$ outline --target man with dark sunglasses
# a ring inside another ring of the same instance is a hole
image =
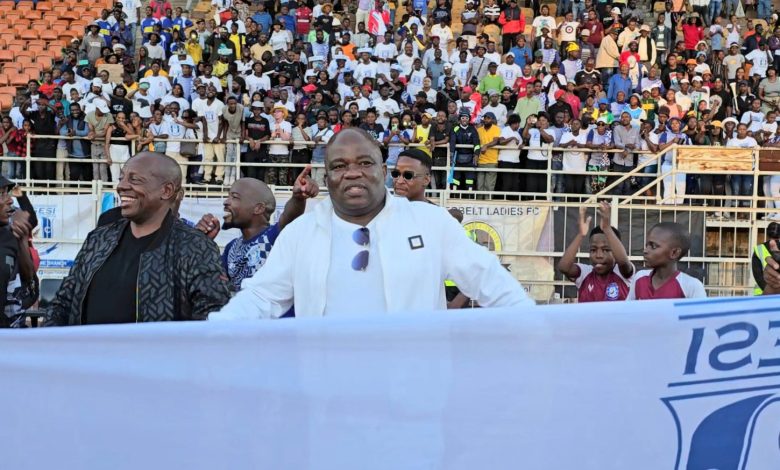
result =
[[[400,152],[395,169],[390,172],[393,179],[393,189],[396,196],[406,197],[410,201],[430,202],[425,198],[425,190],[430,183],[432,163],[431,158],[428,154],[417,148],[410,148]]]
[[[356,128],[345,128],[327,144],[325,164],[329,197],[292,223],[281,233],[263,268],[243,283],[241,291],[221,310],[210,315],[210,320],[280,318],[294,303],[297,317],[308,317],[417,312],[446,309],[444,280],[449,278],[456,282],[463,293],[485,307],[523,307],[533,305],[520,284],[501,265],[497,257],[469,239],[458,222],[445,210],[431,204],[418,204],[401,197],[393,197],[384,186],[386,171],[379,143],[364,131]]]

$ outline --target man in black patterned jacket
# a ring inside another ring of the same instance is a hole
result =
[[[145,152],[130,159],[124,167],[117,188],[123,218],[91,231],[47,313],[47,325],[74,325],[205,319],[207,314],[223,306],[229,299],[227,279],[222,270],[217,245],[200,232],[180,221],[171,211],[181,190],[181,173],[177,162],[164,154]]]

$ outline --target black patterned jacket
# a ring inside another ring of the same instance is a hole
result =
[[[217,245],[194,228],[189,227],[171,214],[164,221],[158,236],[148,251],[142,254],[139,265],[136,311],[136,322],[145,322],[188,320],[205,320],[209,313],[220,309],[229,299],[227,277],[223,274]],[[121,219],[90,232],[75,260],[74,264],[47,312],[47,326],[81,325],[85,297],[92,279],[117,246],[121,236],[129,223],[128,219]]]

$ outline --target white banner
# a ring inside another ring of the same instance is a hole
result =
[[[406,316],[264,321],[240,323],[176,323],[0,331],[0,378],[5,404],[0,409],[0,442],[4,442],[3,468],[132,469],[142,468],[383,470],[412,469],[744,470],[780,468],[780,311],[778,297],[669,301],[545,306],[525,311],[477,310]]]
[[[75,195],[58,195],[33,195],[28,197],[35,210],[39,225],[35,237],[43,241],[50,239],[77,241],[83,240],[94,227],[95,223],[96,203],[96,198],[93,194]]]

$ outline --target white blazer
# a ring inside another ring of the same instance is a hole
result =
[[[387,313],[437,310],[447,308],[443,280],[452,279],[463,293],[485,307],[529,306],[534,304],[522,287],[499,262],[495,255],[469,239],[461,225],[443,208],[423,202],[409,202],[406,198],[396,197],[388,193],[385,206],[376,218],[376,227],[370,237],[377,243],[382,266]],[[278,238],[265,264],[253,277],[245,279],[239,292],[225,307],[209,316],[210,320],[278,318],[294,305],[296,317],[323,316],[328,296],[327,287],[331,255],[332,201],[328,198],[285,228]]]

